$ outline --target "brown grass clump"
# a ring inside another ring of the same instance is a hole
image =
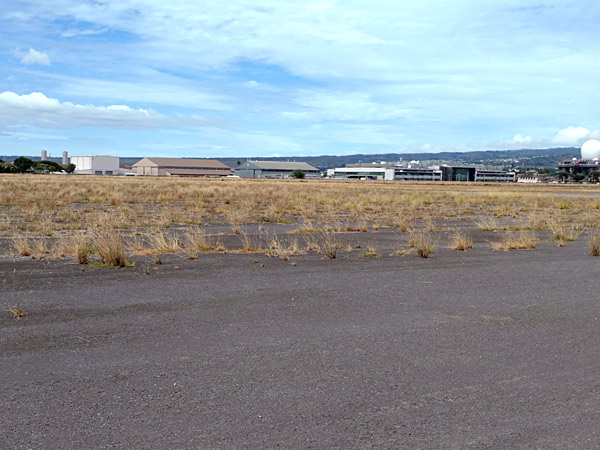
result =
[[[600,234],[597,228],[593,228],[589,230],[588,235],[589,252],[591,256],[596,256],[594,257],[600,256]]]
[[[215,250],[215,246],[208,235],[203,231],[197,228],[193,228],[188,230],[185,236],[186,242],[186,250],[190,253],[198,252],[201,253],[210,252]]]
[[[485,217],[476,222],[476,224],[480,230],[485,231],[498,231],[496,230],[502,229],[501,228],[498,222],[495,218],[491,217]]]
[[[126,254],[121,235],[115,231],[108,230],[99,232],[92,237],[92,244],[98,255],[102,264],[107,266],[116,268],[128,266],[130,265],[126,258]]]
[[[429,230],[411,230],[409,233],[409,239],[408,243],[409,247],[413,248],[418,256],[422,258],[427,258],[430,254],[435,252],[436,245],[433,236]]]
[[[471,236],[467,232],[463,230],[455,229],[451,235],[452,245],[452,249],[457,250],[465,251],[468,249],[472,248],[473,244],[473,240]]]
[[[539,240],[536,235],[532,232],[524,232],[520,233],[516,236],[512,234],[507,235],[504,241],[492,243],[492,249],[496,251],[521,250],[519,249],[535,249]]]
[[[372,246],[367,246],[367,248],[360,256],[360,257],[365,258],[378,258],[380,255],[378,251]]]
[[[44,259],[46,255],[50,253],[50,251],[47,245],[47,243],[45,239],[38,239],[33,242],[35,252],[36,254],[39,259]]]
[[[572,226],[568,226],[564,224],[560,224],[556,222],[549,223],[549,227],[553,235],[553,240],[561,242],[569,242],[576,241],[586,228],[584,227]]]
[[[150,235],[147,241],[147,250],[145,254],[155,254],[176,253],[182,251],[182,249],[178,242],[177,238],[173,236],[168,235],[166,236],[162,233],[155,233],[157,234]]]
[[[32,253],[29,240],[28,238],[20,236],[13,239],[13,245],[18,255],[23,256],[30,256]]]

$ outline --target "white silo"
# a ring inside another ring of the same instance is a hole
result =
[[[41,160],[43,161],[47,160],[47,152],[46,150],[42,150],[41,153]]]
[[[67,151],[63,151],[62,154],[62,164],[63,166],[67,166],[69,164],[68,153]]]

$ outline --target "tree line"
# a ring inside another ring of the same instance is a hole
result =
[[[5,162],[0,159],[0,173],[25,173],[31,169],[35,172],[60,172],[64,171],[68,173],[72,173],[76,167],[74,164],[69,164],[68,166],[64,167],[55,162],[47,160],[35,161],[22,156],[15,159],[12,164]]]

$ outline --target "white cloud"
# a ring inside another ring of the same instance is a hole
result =
[[[30,48],[28,52],[21,58],[21,63],[28,65],[38,64],[39,65],[43,65],[50,66],[50,60],[49,55],[43,52],[38,51],[32,48]]]
[[[581,144],[584,140],[598,136],[600,130],[593,130],[593,131],[581,126],[570,126],[566,128],[559,131],[554,137],[552,141],[554,144],[565,145],[576,145]]]
[[[379,103],[372,100],[371,95],[364,93],[342,92],[330,92],[322,90],[304,90],[293,100],[296,104],[304,108],[298,111],[288,111],[282,113],[285,117],[318,120],[365,121],[379,121],[408,116],[413,112],[409,109],[404,109],[392,104]]]
[[[512,143],[521,144],[528,144],[532,142],[532,137],[530,136],[524,136],[519,133],[515,135],[512,140]]]
[[[47,128],[61,128],[94,127],[126,129],[140,129],[163,128],[208,125],[204,119],[194,116],[181,116],[167,117],[152,110],[142,109],[135,109],[125,105],[117,105],[101,106],[76,104],[69,102],[61,102],[57,99],[47,97],[42,93],[36,92],[26,95],[21,95],[8,91],[0,93],[0,121],[4,126],[31,125]]]

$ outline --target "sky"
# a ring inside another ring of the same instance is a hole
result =
[[[580,146],[588,138],[599,138],[600,4],[597,0],[552,1],[506,0],[405,1],[401,0],[251,0],[106,0],[0,0],[0,155],[39,155],[42,149],[57,157],[66,149],[70,155],[105,154],[120,156],[217,157],[260,157],[456,151]]]

